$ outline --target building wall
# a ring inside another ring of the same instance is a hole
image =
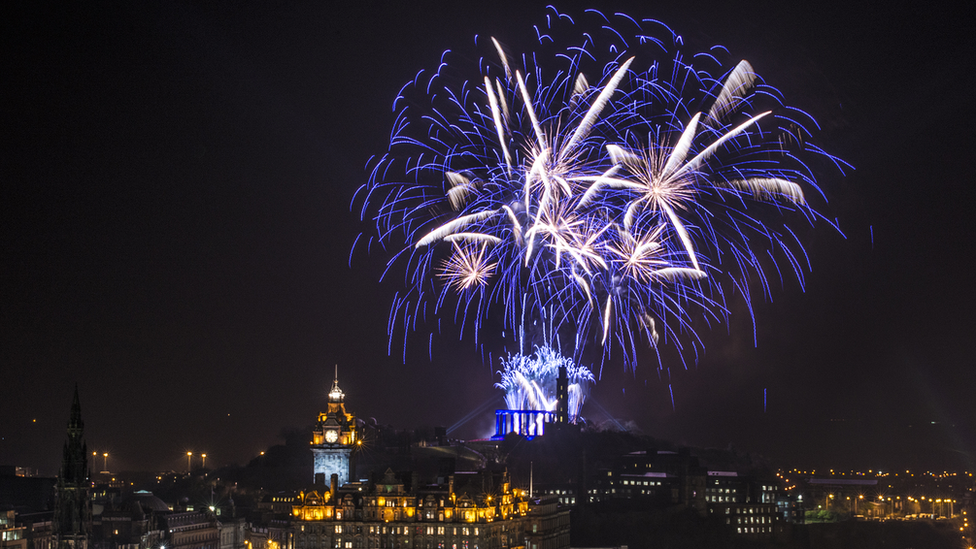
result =
[[[720,516],[733,533],[755,539],[770,539],[782,534],[784,526],[784,522],[775,504],[749,503],[734,503],[712,505],[711,512]]]
[[[557,497],[539,500],[531,507],[528,514],[523,520],[523,538],[526,549],[556,549],[569,547],[570,539],[570,512],[568,508],[560,508]],[[519,540],[512,540],[514,545],[519,545]]]
[[[220,524],[212,517],[203,512],[194,512],[174,513],[166,517],[166,524],[169,530],[169,541],[166,546],[175,549],[219,549],[220,543]]]
[[[329,483],[332,474],[338,474],[338,484],[341,486],[349,482],[349,466],[351,449],[342,448],[330,449],[328,448],[313,448],[313,481],[317,478],[319,474],[324,474],[324,482]]]

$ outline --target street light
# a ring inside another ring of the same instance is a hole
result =
[[[107,459],[109,455],[106,451],[104,454],[103,452],[103,471],[108,471],[107,464]]]
[[[202,468],[205,469],[205,464],[207,456],[206,452],[201,455],[202,459]]]
[[[188,469],[188,473],[191,472],[191,465],[192,451],[188,451],[186,455],[187,455]]]

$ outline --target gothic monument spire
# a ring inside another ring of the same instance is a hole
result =
[[[87,549],[91,520],[89,493],[90,484],[89,479],[87,446],[83,438],[84,423],[81,417],[80,402],[77,383],[67,426],[67,439],[63,448],[62,462],[56,485],[56,502],[53,526],[56,543],[55,549]]]

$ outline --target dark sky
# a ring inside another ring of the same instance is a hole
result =
[[[475,33],[524,42],[544,17],[544,3],[364,2],[123,3],[119,5],[33,2],[0,16],[3,68],[0,93],[0,463],[57,470],[73,386],[79,384],[89,448],[109,452],[112,470],[181,468],[188,450],[209,453],[208,464],[242,463],[279,439],[281,429],[308,425],[323,406],[335,363],[352,412],[395,426],[452,425],[494,396],[492,366],[484,363],[470,341],[437,344],[433,356],[387,357],[386,318],[397,282],[377,283],[384,256],[348,258],[353,238],[366,227],[348,207],[369,158],[387,147],[395,93],[421,68],[435,68],[444,49],[470,49]],[[871,10],[830,4],[780,2],[743,8],[705,3],[595,2],[559,6],[564,12],[594,6],[664,20],[695,46],[724,45],[821,122],[816,142],[857,167],[845,176],[827,172],[820,180],[846,238],[824,225],[804,236],[813,267],[803,292],[794,283],[775,291],[773,303],[756,303],[758,347],[752,345],[752,324],[738,312],[729,326],[704,335],[708,350],[696,366],[671,368],[675,402],[652,364],[633,373],[610,363],[583,413],[600,423],[607,413],[654,436],[711,448],[733,446],[802,467],[976,469],[974,230],[974,19],[971,2]],[[483,436],[493,418],[490,407],[454,433],[463,437]]]

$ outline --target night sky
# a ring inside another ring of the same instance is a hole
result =
[[[501,392],[492,388],[498,364],[485,364],[471,341],[439,341],[430,362],[422,334],[404,364],[398,346],[387,356],[386,316],[400,280],[378,282],[385,255],[348,257],[354,237],[368,228],[349,207],[369,156],[385,152],[393,119],[392,99],[420,68],[435,68],[444,49],[473,51],[474,34],[493,35],[508,43],[525,43],[544,20],[545,3],[423,2],[288,3],[248,2],[27,3],[0,16],[3,63],[0,112],[0,463],[57,471],[74,383],[78,383],[89,448],[110,454],[110,470],[183,469],[187,451],[208,453],[208,465],[243,463],[280,439],[281,430],[308,426],[324,405],[336,363],[351,412],[397,427],[452,425]],[[795,282],[775,290],[773,303],[756,302],[758,347],[741,303],[730,324],[703,335],[708,351],[686,370],[672,363],[671,379],[659,378],[655,363],[628,373],[619,363],[607,364],[583,414],[599,424],[611,417],[650,435],[694,446],[738,448],[796,467],[976,469],[976,344],[974,126],[974,18],[971,1],[875,10],[830,4],[785,2],[745,8],[703,3],[601,2],[558,6],[571,14],[590,6],[663,20],[684,37],[690,51],[721,43],[822,124],[814,141],[857,168],[818,176],[844,236],[822,223],[804,236],[813,269],[802,292]],[[452,433],[463,438],[484,436],[493,420],[492,405]]]

